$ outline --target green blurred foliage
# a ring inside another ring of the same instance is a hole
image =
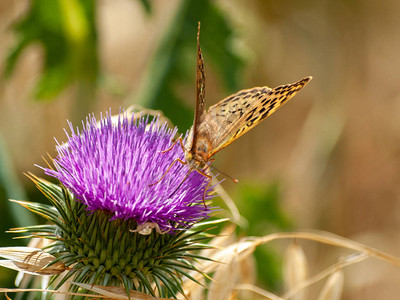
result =
[[[4,73],[7,78],[11,75],[23,50],[36,42],[43,48],[44,56],[44,64],[41,77],[36,86],[34,93],[36,98],[49,100],[55,97],[68,86],[75,83],[87,86],[93,89],[99,73],[97,49],[97,37],[95,23],[95,1],[91,0],[33,0],[27,14],[14,26],[14,30],[17,35],[17,42],[9,52]]]
[[[4,73],[6,78],[11,75],[23,50],[35,43],[43,47],[44,59],[42,74],[34,90],[35,98],[43,100],[51,100],[68,87],[75,84],[78,88],[76,112],[82,112],[75,118],[84,117],[91,110],[90,102],[94,101],[96,84],[100,76],[98,57],[96,19],[96,2],[92,0],[33,0],[27,14],[13,26],[18,38],[16,44],[9,52]],[[230,92],[237,90],[243,62],[231,47],[233,31],[224,14],[212,0],[192,1],[182,1],[174,18],[165,32],[150,63],[135,102],[145,107],[159,109],[180,128],[189,128],[192,122],[193,108],[187,106],[178,94],[184,82],[194,86],[197,21],[202,23],[201,43],[205,56],[219,75],[224,86]],[[146,14],[151,15],[151,2],[147,0],[140,0]]]
[[[184,84],[190,84],[194,91],[196,68],[196,41],[198,20],[201,22],[201,30],[200,41],[206,64],[210,61],[220,77],[224,86],[228,91],[232,92],[238,89],[243,62],[232,47],[233,30],[222,11],[216,5],[215,1],[207,0],[193,1],[182,1],[174,19],[170,22],[170,26],[166,30],[150,63],[141,86],[135,99],[137,103],[145,107],[159,109],[182,131],[192,126],[193,118],[194,96],[192,109],[187,106],[179,94]]]
[[[148,15],[150,16],[152,12],[152,9],[150,0],[140,0],[141,4],[143,5],[144,9],[147,14]]]
[[[292,230],[294,227],[289,217],[285,213],[280,205],[281,197],[281,188],[279,182],[278,181],[267,184],[263,183],[251,183],[241,182],[236,195],[235,199],[241,214],[245,219],[250,220],[246,229],[245,235],[250,236],[261,236],[277,232]],[[282,255],[273,251],[269,246],[259,246],[255,252],[255,256],[259,282],[265,286],[270,290],[279,290],[282,285]]]

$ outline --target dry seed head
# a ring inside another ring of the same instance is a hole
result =
[[[308,263],[302,247],[295,242],[292,242],[289,246],[286,252],[284,262],[284,281],[286,288],[288,291],[295,288],[306,280],[308,276]],[[294,295],[292,299],[297,300],[302,300],[306,298],[305,290],[302,290]]]
[[[232,295],[237,292],[231,288],[232,284],[234,289],[238,283],[238,278],[243,277],[242,271],[240,265],[243,261],[249,259],[249,257],[254,251],[258,243],[258,241],[243,239],[243,240],[229,245],[224,248],[216,249],[207,256],[210,260],[206,261],[202,261],[200,265],[194,265],[196,266],[205,273],[215,272],[212,280],[216,282],[216,286],[219,284],[228,284],[230,288],[222,287],[232,291],[224,294],[225,298],[217,298],[223,295],[218,292],[213,294],[209,293],[208,299],[212,300],[217,299],[226,299],[227,295]],[[192,293],[195,288],[193,282],[186,280],[183,286],[185,291]],[[191,274],[196,280],[200,280],[200,274]],[[202,256],[204,256],[204,252],[202,252]],[[214,242],[219,243],[214,240]]]
[[[229,299],[232,295],[234,291],[234,288],[239,279],[240,275],[240,268],[237,254],[233,253],[226,256],[221,263],[217,268],[213,277],[209,292],[209,300],[222,300]]]
[[[337,300],[341,299],[342,292],[343,288],[344,278],[343,271],[341,270],[337,270],[339,271],[334,272],[328,279],[323,288],[318,298],[318,300]]]
[[[255,285],[256,283],[257,271],[256,266],[256,262],[254,256],[252,255],[240,261],[240,276],[239,283],[238,282],[235,286],[236,289],[238,283],[239,284],[243,284]],[[239,299],[251,299],[253,295],[252,292],[245,290],[241,290]],[[239,292],[239,289],[235,291]]]

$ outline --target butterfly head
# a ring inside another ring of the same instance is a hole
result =
[[[185,159],[191,169],[203,170],[206,166],[206,162],[207,162],[201,154],[202,153],[193,153],[190,151],[186,151],[185,155]]]

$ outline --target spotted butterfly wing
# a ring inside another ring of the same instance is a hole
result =
[[[188,142],[190,145],[189,152],[195,152],[195,147],[197,143],[198,127],[201,122],[201,120],[204,116],[205,110],[205,83],[204,62],[199,42],[200,28],[200,22],[198,23],[197,44],[197,57],[196,80],[196,104],[194,120],[192,128],[190,133]]]
[[[272,89],[268,87],[259,87],[240,91],[224,99],[218,103],[210,107],[208,111],[201,116],[201,121],[208,126],[198,126],[198,140],[206,137],[208,144],[208,151],[207,155],[208,159],[254,127],[273,113],[285,103],[288,101],[310,81],[313,77],[307,77],[292,84],[282,85]]]
[[[194,122],[187,141],[185,149],[185,156],[187,163],[196,169],[204,167],[211,157],[269,116],[290,99],[313,78],[310,76],[292,84],[282,85],[272,89],[268,87],[258,87],[240,91],[224,99],[215,105],[210,107],[208,111],[205,110],[205,84],[204,63],[199,41],[200,27],[200,23],[198,24],[197,45],[197,61],[196,84],[196,104]]]

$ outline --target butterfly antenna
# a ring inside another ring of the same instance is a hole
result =
[[[235,183],[238,183],[239,181],[239,180],[234,178],[223,172],[219,170],[215,167],[210,165],[211,169],[212,168],[226,177],[230,179]]]

